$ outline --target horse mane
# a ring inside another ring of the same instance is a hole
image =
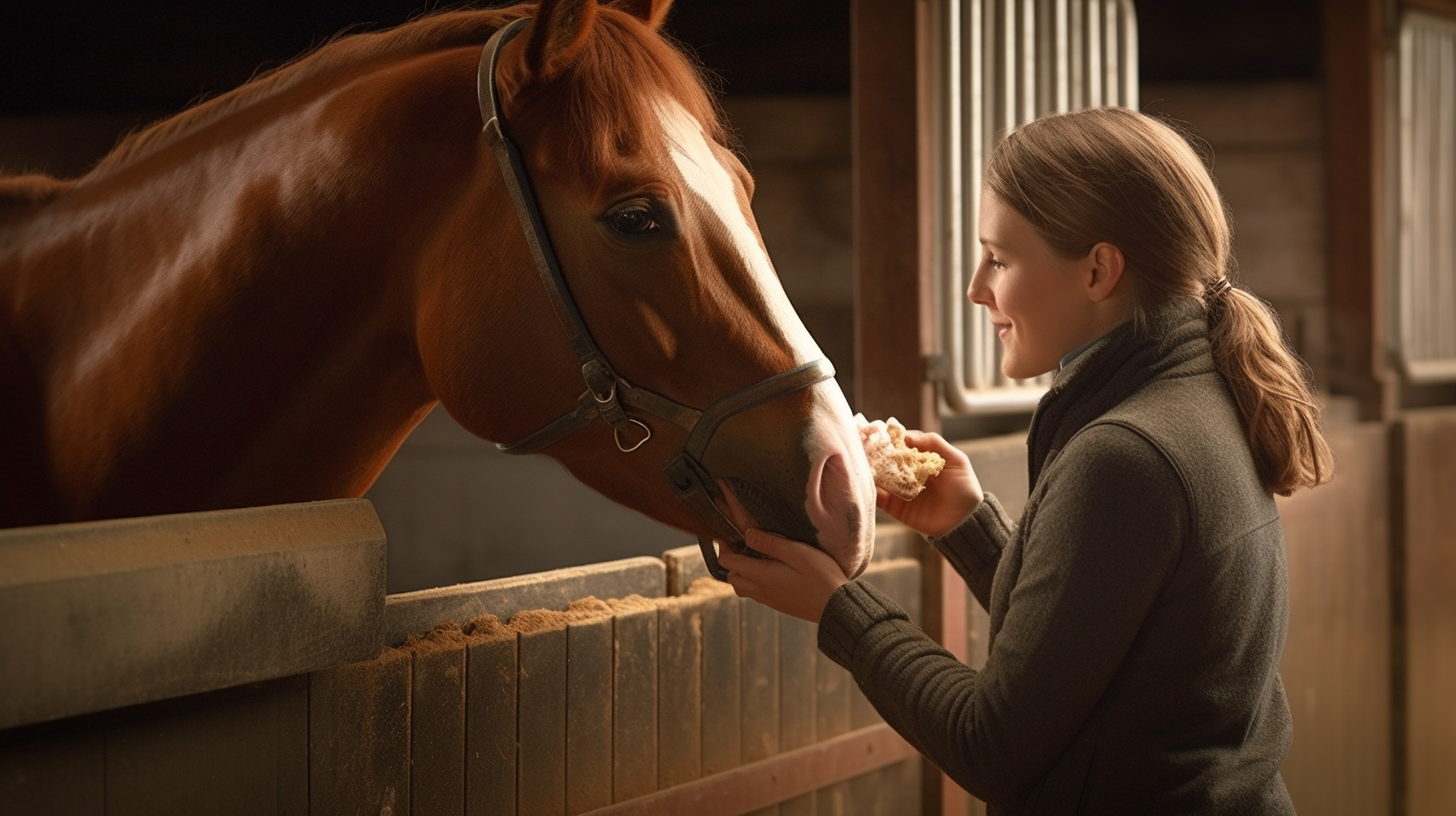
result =
[[[104,173],[156,151],[253,103],[314,79],[352,71],[371,63],[389,61],[447,48],[484,44],[489,35],[504,24],[531,11],[530,5],[499,9],[462,9],[433,11],[392,28],[369,32],[344,30],[317,47],[260,74],[241,86],[128,135],[92,169],[92,173]]]
[[[44,174],[26,174],[24,175],[6,176],[0,175],[0,205],[29,204],[37,204],[51,200],[72,186],[73,182],[60,180]]]
[[[610,6],[600,6],[594,31],[570,71],[570,99],[564,110],[572,132],[592,137],[572,140],[573,160],[584,168],[608,166],[618,157],[636,152],[646,131],[644,123],[655,122],[655,98],[641,92],[644,83],[652,82],[706,125],[708,136],[727,146],[731,137],[714,96],[709,93],[707,73],[667,36],[646,36],[641,21]],[[484,44],[491,34],[511,20],[533,13],[534,3],[503,8],[437,10],[391,28],[375,32],[340,32],[320,46],[258,76],[243,85],[129,135],[95,165],[92,174],[104,174],[162,148],[253,103],[312,80],[349,73],[371,63],[390,61],[443,49]],[[548,105],[552,117],[563,114],[562,105]],[[512,83],[503,67],[502,87]],[[553,81],[540,90],[552,89]]]

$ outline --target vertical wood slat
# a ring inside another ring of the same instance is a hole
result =
[[[780,751],[787,751],[814,743],[817,738],[815,730],[817,713],[816,698],[818,666],[817,629],[814,624],[781,614],[779,623],[780,639]],[[816,799],[815,794],[806,794],[780,804],[780,816],[814,816]]]
[[[59,816],[102,816],[105,812],[105,733],[100,717],[93,716],[62,722],[37,725],[0,732],[0,802],[17,813],[55,814]]]
[[[522,816],[563,816],[566,812],[566,746],[567,632],[565,622],[557,617],[545,617],[538,623],[529,612],[514,616],[510,625],[518,630],[517,815]]]
[[[708,775],[723,772],[739,766],[743,761],[743,666],[739,658],[743,648],[740,626],[740,600],[730,592],[721,592],[704,600],[702,608],[702,773]]]
[[[657,789],[663,789],[697,779],[702,774],[702,602],[688,595],[660,600],[658,610],[658,768]]]
[[[1332,428],[1326,433],[1338,465],[1332,483],[1278,500],[1286,538],[1290,602],[1288,636],[1281,662],[1281,673],[1294,725],[1295,741],[1280,770],[1298,812],[1350,816],[1387,812],[1391,792],[1390,675],[1391,627],[1389,543],[1388,431],[1373,423]]]
[[[309,674],[309,816],[350,816],[357,813],[380,813],[387,809],[395,816],[407,814],[410,806],[409,771],[411,661],[408,653],[387,647],[378,658]]]
[[[1326,435],[1338,466],[1332,483],[1278,500],[1289,562],[1289,633],[1279,667],[1294,723],[1294,744],[1280,769],[1297,811],[1332,816],[1354,816],[1388,811],[1390,795],[1390,617],[1388,429],[1377,423],[1333,427]]]
[[[605,603],[593,599],[591,604],[573,604],[571,610],[577,614],[567,625],[567,735],[566,758],[567,812],[574,816],[612,803],[612,750],[613,620]]]
[[[1404,670],[1397,678],[1405,706],[1396,713],[1404,715],[1406,750],[1402,782],[1406,798],[1406,812],[1412,815],[1456,813],[1456,777],[1451,773],[1452,757],[1456,755],[1456,706],[1451,691],[1456,685],[1456,533],[1456,466],[1456,409],[1444,408],[1405,412],[1400,423],[1399,472],[1400,497],[1395,510],[1404,514],[1403,575],[1398,576],[1404,637],[1397,659]]]
[[[307,793],[297,782],[307,763],[306,745],[299,737],[307,732],[307,719],[292,719],[306,713],[307,681],[302,675],[123,709],[109,715],[106,730],[106,810],[107,814],[214,813],[220,816],[265,812],[303,813],[307,804],[304,798],[284,799]]]
[[[518,634],[493,616],[484,616],[472,622],[467,657],[465,813],[471,816],[492,816],[515,813],[517,765],[516,760],[518,658]]]
[[[780,723],[780,683],[781,679],[780,614],[758,603],[745,599],[737,602],[741,636],[741,747],[743,763],[748,764],[776,754],[781,750]],[[780,816],[780,806],[774,805],[754,812],[751,816]]]
[[[658,756],[657,733],[657,610],[649,600],[630,598],[611,602],[614,610],[613,723],[613,802],[621,802],[653,792],[656,788]]]
[[[423,638],[409,640],[402,649],[411,655],[410,769],[411,813],[415,816],[455,816],[463,812],[465,803],[466,707],[466,636],[460,627],[452,623],[436,627]]]

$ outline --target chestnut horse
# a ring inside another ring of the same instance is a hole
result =
[[[852,576],[864,568],[871,548],[874,489],[847,403],[776,278],[749,208],[753,181],[727,145],[717,110],[695,69],[658,33],[669,1],[543,0],[540,4],[433,14],[386,31],[346,36],[220,97],[132,135],[79,180],[27,176],[0,179],[0,527],[361,496],[411,430],[438,401],[467,430],[508,450],[543,450],[593,490],[708,542],[750,524],[819,544]],[[517,32],[481,65],[485,41],[516,19]],[[518,172],[503,159],[507,142],[520,152]]]

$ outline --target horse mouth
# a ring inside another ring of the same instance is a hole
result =
[[[783,502],[774,498],[755,483],[739,477],[726,477],[723,481],[729,486],[743,510],[747,512],[756,528],[793,540],[819,547],[818,530],[802,510],[789,507]]]

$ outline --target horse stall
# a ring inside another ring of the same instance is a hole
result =
[[[294,814],[903,814],[921,808],[922,764],[916,752],[882,723],[845,671],[817,652],[814,626],[742,599],[708,576],[697,546],[569,569],[385,596],[385,535],[368,500],[343,500],[6,530],[0,534],[0,642],[8,656],[0,672],[0,800],[9,814]],[[918,537],[882,525],[876,558],[865,575],[919,618],[921,583]]]

